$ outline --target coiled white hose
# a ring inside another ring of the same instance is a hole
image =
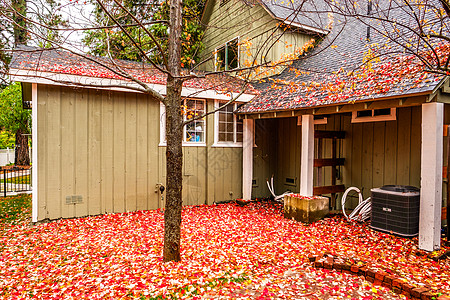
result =
[[[341,203],[342,205],[342,209],[343,213],[347,220],[365,221],[366,220],[370,218],[371,210],[371,197],[369,197],[365,200],[363,200],[363,197],[360,190],[356,187],[349,187],[345,192],[342,197]],[[358,194],[358,203],[357,207],[351,213],[348,217],[345,211],[345,205],[347,196],[350,191],[356,191]]]
[[[275,193],[274,187],[273,184],[273,175],[271,178],[270,184],[268,179],[266,182],[269,190],[273,196],[275,201],[277,201],[282,202],[285,195],[292,193],[289,191],[287,191],[281,195],[277,196]]]

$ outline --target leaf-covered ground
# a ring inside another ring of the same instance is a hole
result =
[[[0,197],[0,232],[4,226],[18,224],[23,224],[30,219],[31,213],[31,197],[25,193],[20,195],[11,197]]]
[[[308,261],[308,255],[325,252],[365,262],[372,266],[388,270],[418,285],[426,284],[443,293],[450,292],[449,279],[450,269],[449,260],[433,261],[417,252],[417,239],[404,239],[373,231],[361,224],[350,224],[339,217],[329,218],[308,226],[283,218],[280,207],[264,202],[241,207],[234,204],[188,207],[183,210],[182,241],[182,263],[163,263],[161,259],[163,227],[163,214],[162,210],[106,215],[79,219],[63,220],[32,226],[25,221],[18,225],[7,224],[0,228],[0,297],[11,299],[32,298],[53,299],[70,298],[93,299],[120,299],[128,297],[142,299],[182,298],[209,299],[402,299],[383,287],[375,287],[357,276],[331,271],[314,269]]]

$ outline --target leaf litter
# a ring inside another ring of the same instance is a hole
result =
[[[316,269],[308,262],[308,256],[328,253],[355,262],[361,262],[408,280],[413,285],[431,287],[434,292],[450,293],[450,268],[448,259],[435,261],[417,249],[417,239],[408,239],[373,231],[364,224],[346,222],[343,218],[336,216],[308,225],[283,218],[282,206],[266,201],[241,206],[230,203],[210,206],[193,206],[183,208],[181,252],[182,259],[180,263],[162,261],[163,237],[163,209],[62,220],[32,226],[27,222],[0,227],[0,297],[11,299],[68,299],[72,298],[107,299],[129,298],[144,299],[401,299],[405,296],[397,295],[383,287],[373,285],[360,277],[332,270]]]

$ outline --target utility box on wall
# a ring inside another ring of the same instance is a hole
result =
[[[410,186],[387,185],[380,188],[371,189],[372,208],[371,215],[371,223],[370,227],[373,229],[406,237],[412,237],[417,235],[419,231],[419,217],[420,195],[420,191],[418,188]]]

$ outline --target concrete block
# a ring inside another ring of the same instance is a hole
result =
[[[294,219],[301,222],[306,223],[311,223],[319,220],[329,213],[329,198],[319,196],[305,197],[293,194],[291,195],[286,195],[284,199],[284,217],[288,219]]]

